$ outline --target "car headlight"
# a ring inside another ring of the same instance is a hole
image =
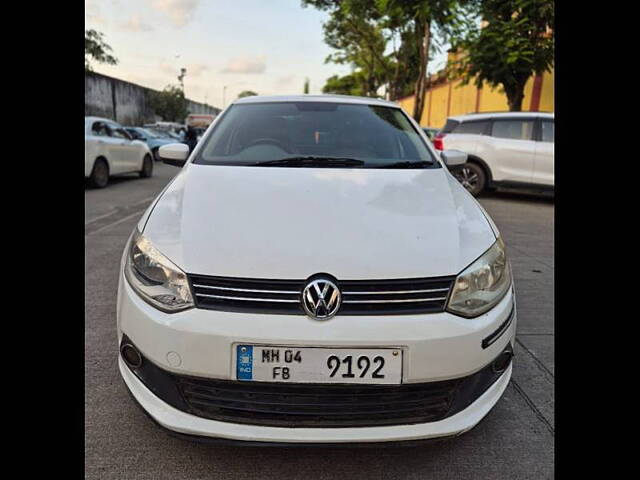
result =
[[[491,309],[504,297],[511,285],[511,270],[506,255],[503,239],[499,239],[479,258],[457,276],[447,307],[449,312],[466,317],[476,317]]]
[[[142,298],[153,306],[163,311],[171,313],[193,307],[194,305],[186,274],[155,248],[148,239],[136,230],[132,236],[125,266],[125,275],[130,285]]]

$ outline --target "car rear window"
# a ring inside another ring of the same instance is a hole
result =
[[[253,165],[260,162],[298,157],[335,158],[348,158],[364,161],[364,167],[379,168],[394,162],[427,162],[439,166],[426,144],[403,112],[397,108],[369,105],[322,102],[270,102],[265,103],[240,104],[231,106],[212,131],[193,163],[198,164],[233,165]]]
[[[487,121],[466,121],[457,126],[452,133],[461,134],[476,134],[481,135],[485,133],[487,129],[489,122]]]
[[[530,119],[525,119],[523,120],[496,120],[493,122],[492,135],[493,137],[509,139],[524,140],[531,140],[532,136],[534,121]]]
[[[446,134],[448,133],[452,133],[454,130],[460,123],[459,121],[450,119],[447,119],[446,123],[443,129],[442,129],[440,133]]]

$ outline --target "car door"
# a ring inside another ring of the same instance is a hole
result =
[[[123,170],[120,148],[120,140],[112,136],[111,129],[106,121],[95,121],[92,127],[92,133],[96,140],[97,146],[96,151],[98,155],[103,155],[107,160],[109,164],[110,173],[113,174],[121,173]]]
[[[465,120],[454,127],[452,131],[443,140],[445,150],[452,149],[463,151],[469,155],[476,155],[478,148],[483,136],[488,133],[489,124],[489,120]]]
[[[118,150],[120,161],[122,166],[123,172],[129,172],[139,170],[141,169],[140,160],[141,159],[139,146],[133,142],[129,134],[125,131],[123,127],[115,122],[111,122],[109,125],[112,137],[118,140]]]
[[[509,119],[494,119],[491,128],[491,134],[485,141],[483,146],[487,151],[479,154],[489,165],[492,170],[493,179],[499,181],[531,183],[533,175],[536,143],[533,138],[535,118],[511,118]]]
[[[533,179],[533,183],[552,186],[554,185],[554,119],[541,119],[538,138],[536,145]]]

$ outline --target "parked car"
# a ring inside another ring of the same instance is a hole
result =
[[[98,188],[104,188],[108,183],[110,176],[115,175],[136,172],[143,178],[151,178],[153,171],[153,165],[152,154],[145,142],[133,139],[127,131],[119,124],[109,119],[96,117],[85,117],[85,176],[91,185]]]
[[[432,127],[422,127],[422,128],[425,133],[429,138],[432,142],[435,136],[439,131],[440,129]]]
[[[509,382],[516,328],[515,295],[504,243],[486,212],[444,167],[464,164],[467,154],[451,150],[437,154],[416,123],[394,103],[376,99],[327,95],[238,98],[208,130],[189,158],[186,144],[163,145],[158,151],[165,162],[183,168],[140,219],[123,252],[117,303],[117,329],[120,348],[119,370],[134,399],[161,426],[183,434],[230,440],[305,444],[404,441],[462,434],[477,424],[499,400]]]
[[[461,150],[468,154],[467,164],[452,172],[474,196],[484,190],[502,186],[509,187],[549,190],[554,189],[554,114],[538,112],[500,112],[457,116],[448,118],[445,126],[434,139],[434,146],[441,151],[445,148]]]
[[[140,127],[125,127],[125,130],[134,138],[145,142],[151,151],[154,159],[156,160],[160,160],[158,153],[158,148],[163,145],[175,143],[177,139],[167,134],[162,134],[153,130]]]

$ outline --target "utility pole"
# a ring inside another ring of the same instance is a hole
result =
[[[184,85],[184,78],[186,74],[186,68],[181,68],[180,75],[177,77],[181,85],[182,90],[185,97],[186,98],[185,90]]]

